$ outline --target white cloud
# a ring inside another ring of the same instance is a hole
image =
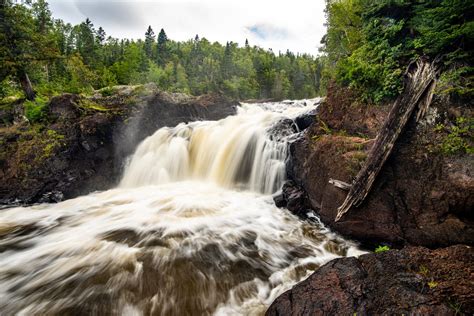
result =
[[[164,28],[170,38],[176,40],[186,40],[192,38],[197,34],[201,37],[205,37],[211,41],[218,41],[224,44],[228,41],[233,41],[242,45],[247,37],[251,45],[258,45],[264,48],[271,48],[276,52],[288,49],[295,52],[317,54],[320,40],[325,33],[324,22],[324,0],[294,0],[290,1],[274,0],[150,0],[127,1],[107,0],[98,1],[85,0],[49,0],[54,16],[61,18],[68,22],[77,23],[89,17],[96,27],[102,26],[108,34],[115,37],[142,38],[149,24],[158,33],[160,29]]]

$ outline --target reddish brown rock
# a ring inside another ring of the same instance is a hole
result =
[[[393,250],[377,254],[369,254],[354,258],[343,258],[334,260],[321,267],[306,280],[298,284],[275,300],[266,313],[267,316],[280,315],[391,315],[471,315],[474,311],[474,250],[467,246],[454,246],[433,251],[420,247],[411,247],[400,250]]]
[[[474,160],[472,154],[459,153],[450,155],[442,152],[440,145],[446,136],[435,130],[436,124],[452,124],[448,114],[450,108],[462,109],[461,116],[472,117],[472,111],[468,106],[460,107],[447,100],[436,98],[432,106],[430,120],[416,124],[413,119],[396,144],[392,153],[363,204],[354,208],[339,222],[334,222],[338,207],[343,203],[347,193],[329,183],[330,178],[351,183],[364,162],[364,155],[370,150],[374,138],[382,120],[384,107],[370,110],[356,104],[347,104],[349,100],[328,98],[320,107],[320,120],[310,128],[308,133],[290,146],[289,178],[306,190],[310,203],[325,224],[344,235],[359,240],[371,247],[384,242],[399,246],[407,244],[431,247],[443,247],[456,244],[474,244]],[[347,112],[339,111],[335,103],[339,104]]]

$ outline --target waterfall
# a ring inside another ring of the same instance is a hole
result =
[[[267,106],[263,107],[253,104],[245,104],[238,110],[238,114],[216,122],[205,121],[179,125],[173,128],[163,128],[159,130],[140,144],[125,171],[120,187],[129,188],[173,182],[192,179],[196,180],[211,181],[223,187],[245,189],[268,194],[273,193],[280,188],[285,178],[285,162],[287,147],[286,139],[272,139],[267,130],[282,119],[300,114],[312,108],[303,106],[302,102],[294,105],[285,111],[278,107],[272,111]]]
[[[259,104],[243,104],[237,115],[215,122],[206,121],[183,124],[173,128],[162,128],[141,143],[127,165],[121,183],[117,188],[57,203],[0,210],[0,315],[7,315],[83,315],[261,315],[276,297],[309,275],[319,266],[336,257],[360,253],[356,246],[329,231],[315,218],[304,222],[287,211],[275,207],[270,193],[277,191],[284,180],[287,142],[295,135],[294,118],[312,108],[312,101]]]

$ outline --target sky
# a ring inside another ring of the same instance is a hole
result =
[[[296,53],[306,53],[317,55],[321,39],[325,32],[324,0],[164,0],[49,0],[50,7],[54,17],[76,25],[88,17],[97,29],[101,25],[108,35],[119,38],[144,38],[144,33],[150,24],[156,35],[163,27],[170,39],[181,41],[191,39],[197,34],[211,41],[218,41],[224,44],[228,41],[238,42],[242,46],[247,38],[250,45],[257,45],[266,49],[272,49],[275,53],[284,52],[288,49]]]

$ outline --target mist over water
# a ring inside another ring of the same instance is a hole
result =
[[[285,210],[276,208],[270,195],[280,188],[284,180],[287,142],[295,132],[290,124],[281,124],[311,109],[314,99],[303,102],[242,105],[237,115],[215,122],[197,122],[161,129],[141,143],[131,159],[118,188],[85,196],[55,204],[45,204],[22,208],[12,208],[0,211],[0,314],[49,315],[105,314],[136,315],[261,315],[277,296],[307,276],[319,266],[336,257],[360,253],[355,246],[330,232],[317,221],[302,221]]]

